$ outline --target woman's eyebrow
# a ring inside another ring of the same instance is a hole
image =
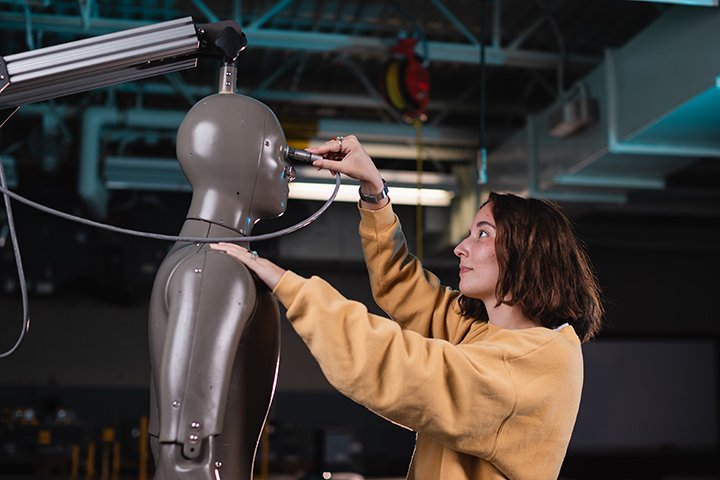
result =
[[[494,229],[496,229],[495,225],[491,224],[490,222],[484,221],[479,221],[475,226],[477,227],[475,228],[480,228],[484,226],[488,226]]]

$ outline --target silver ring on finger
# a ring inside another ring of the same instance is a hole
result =
[[[257,261],[258,257],[258,253],[255,251],[253,250],[249,253],[252,255],[252,259],[253,261]]]

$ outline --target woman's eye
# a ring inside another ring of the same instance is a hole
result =
[[[478,236],[480,238],[489,236],[488,235],[488,233],[486,231],[482,230],[480,230]]]

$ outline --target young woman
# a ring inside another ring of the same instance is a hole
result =
[[[586,254],[575,238],[569,221],[555,204],[508,195],[492,194],[471,222],[468,237],[454,249],[459,261],[459,291],[445,287],[409,253],[398,220],[385,193],[384,180],[355,136],[335,139],[311,151],[325,156],[336,151],[344,154],[342,161],[315,161],[315,166],[346,174],[360,181],[360,233],[375,300],[391,319],[370,315],[364,305],[346,299],[319,277],[305,279],[233,244],[212,245],[250,267],[287,308],[287,317],[320,365],[329,381],[342,393],[384,417],[417,432],[416,446],[407,479],[555,479],[559,473],[579,408],[583,377],[581,343],[597,334],[603,313],[599,288]]]

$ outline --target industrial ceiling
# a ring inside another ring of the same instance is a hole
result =
[[[478,196],[494,188],[553,199],[564,205],[592,240],[613,245],[628,244],[669,246],[675,243],[659,235],[668,226],[680,226],[706,248],[717,250],[720,233],[720,168],[717,130],[720,125],[720,101],[714,93],[720,62],[717,52],[720,12],[713,6],[682,6],[627,0],[421,0],[336,1],[332,0],[128,0],[120,1],[0,0],[0,56],[188,16],[200,24],[229,18],[241,24],[249,41],[239,60],[238,91],[267,103],[277,114],[292,145],[302,147],[341,134],[356,133],[365,144],[381,169],[396,175],[422,173],[450,178],[455,201],[444,209],[451,235],[441,240],[447,244],[467,229],[456,214],[475,207]],[[174,158],[174,132],[185,111],[201,97],[216,92],[218,61],[201,59],[197,68],[24,106],[0,132],[0,153],[16,189],[41,195],[48,182],[57,182],[61,195],[75,199],[48,199],[105,219],[119,215],[110,199],[114,190],[167,191],[176,178],[147,166],[145,174],[159,175],[155,186],[112,177],[138,159],[167,160]],[[406,37],[415,38],[431,82],[426,121],[419,127],[406,123],[383,95],[382,82],[394,44]],[[562,109],[584,98],[592,100],[594,108],[577,131]],[[102,122],[109,115],[143,120]],[[485,164],[479,151],[488,151]],[[688,249],[698,244],[684,240]]]

